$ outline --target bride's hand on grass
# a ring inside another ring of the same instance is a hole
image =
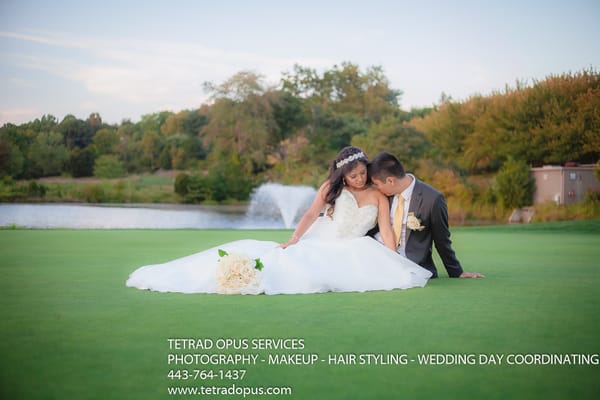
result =
[[[483,274],[475,272],[464,272],[458,277],[461,278],[485,278],[485,276]]]

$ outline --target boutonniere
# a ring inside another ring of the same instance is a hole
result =
[[[415,231],[421,231],[426,227],[422,225],[421,224],[421,220],[415,216],[413,212],[409,212],[408,214],[407,221],[407,227],[412,230]]]

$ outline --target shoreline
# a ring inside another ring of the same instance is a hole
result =
[[[178,203],[139,203],[109,202],[95,203],[79,201],[70,201],[62,199],[61,201],[37,201],[9,202],[0,202],[0,206],[7,205],[54,205],[58,206],[62,205],[77,206],[127,208],[139,208],[177,210],[177,209],[186,210],[220,210],[218,211],[228,210],[234,213],[244,213],[247,209],[250,203],[238,204],[200,204]]]

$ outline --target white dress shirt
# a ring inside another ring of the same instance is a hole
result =
[[[407,218],[409,210],[410,202],[415,185],[416,181],[415,175],[410,174],[406,174],[413,179],[412,180],[411,184],[400,194],[404,199],[404,205],[402,222],[401,239],[400,245],[396,251],[403,256],[406,256],[406,226]],[[393,225],[394,217],[398,202],[398,197],[399,195],[395,195],[392,201],[390,212],[390,224]],[[374,236],[377,240],[384,243],[379,232]]]

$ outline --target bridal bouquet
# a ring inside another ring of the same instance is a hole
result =
[[[259,294],[260,272],[264,266],[259,259],[251,259],[244,255],[232,253],[230,254],[223,250],[218,250],[220,258],[216,273],[217,292],[221,294]]]

